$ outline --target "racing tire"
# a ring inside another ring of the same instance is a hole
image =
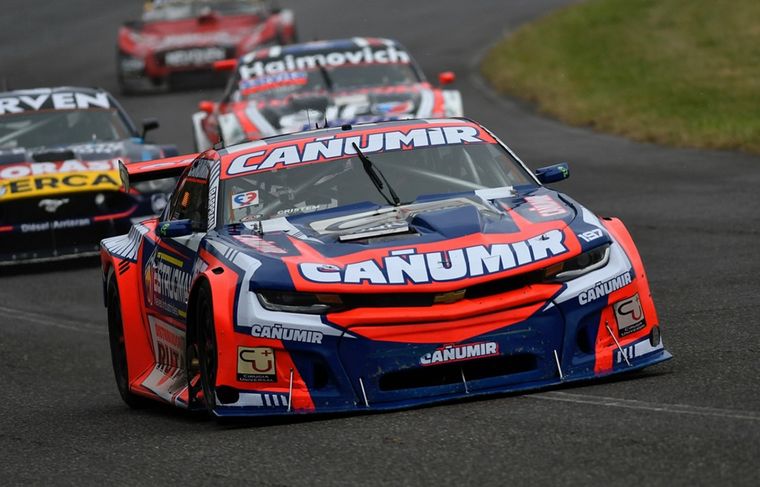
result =
[[[191,338],[187,343],[187,374],[189,382],[190,400],[196,400],[198,392],[202,392],[205,409],[212,415],[214,409],[216,394],[215,388],[217,369],[217,349],[211,292],[206,283],[200,285],[193,306],[193,326],[191,332]],[[195,377],[199,377],[197,382],[193,382]]]
[[[131,408],[137,409],[146,407],[152,403],[149,399],[132,393],[129,389],[128,365],[119,294],[116,278],[111,274],[107,288],[107,312],[109,339],[112,363],[117,387],[123,401]]]

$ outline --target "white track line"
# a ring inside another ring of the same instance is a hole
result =
[[[599,406],[652,411],[680,414],[716,417],[756,421],[760,421],[760,413],[748,411],[703,407],[681,404],[673,404],[657,403],[635,400],[555,391],[525,395],[524,398],[587,404]]]
[[[55,317],[39,313],[0,306],[0,316],[11,319],[6,319],[0,320],[0,325],[12,325],[14,320],[21,320],[27,322],[45,326],[68,330],[100,335],[106,335],[107,331],[104,325],[99,324],[87,321],[77,321],[65,318]]]

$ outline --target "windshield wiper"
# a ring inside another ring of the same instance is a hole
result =
[[[333,82],[327,70],[323,64],[318,62],[317,65],[325,81],[326,85],[328,91],[333,91]]]
[[[386,201],[393,206],[401,206],[401,201],[400,199],[379,168],[375,167],[368,157],[361,152],[356,143],[351,143],[361,161],[365,171],[374,185]],[[391,196],[389,198],[383,190],[386,185]]]

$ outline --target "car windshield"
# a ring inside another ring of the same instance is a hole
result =
[[[323,92],[329,90],[346,90],[386,86],[408,85],[420,81],[411,66],[405,63],[379,64],[347,65],[335,67],[329,66],[322,69],[310,69],[298,71],[291,71],[239,80],[237,99],[244,100],[282,98],[296,94]]]
[[[178,20],[195,17],[202,15],[211,11],[221,15],[241,15],[258,13],[262,8],[264,2],[253,0],[226,0],[214,1],[210,0],[202,1],[196,1],[170,0],[160,2],[154,1],[143,14],[143,20],[148,21],[165,21]]]
[[[409,63],[369,64],[345,65],[334,67],[327,66],[326,70],[331,82],[333,90],[350,89],[370,87],[405,85],[420,82],[417,76]]]
[[[319,69],[310,71],[293,71],[241,80],[238,85],[238,99],[243,100],[283,98],[295,94],[321,92],[327,90],[327,82],[323,74]]]
[[[223,222],[229,224],[301,214],[363,202],[386,205],[386,200],[372,183],[358,157],[309,164],[239,176],[223,182],[222,191],[224,198]],[[416,149],[367,154],[374,166],[380,169],[403,203],[409,203],[424,195],[465,192],[482,189],[529,184],[534,182],[522,167],[499,144],[443,145]]]
[[[0,149],[47,147],[93,142],[106,142],[124,140],[131,135],[115,109],[87,109],[85,110],[49,110],[6,115],[0,116]]]

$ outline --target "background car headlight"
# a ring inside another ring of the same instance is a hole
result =
[[[610,244],[606,244],[590,250],[572,258],[553,265],[545,269],[545,279],[556,282],[562,282],[567,281],[588,273],[605,266],[609,262],[610,252]]]
[[[166,178],[141,182],[133,184],[132,187],[140,193],[171,193],[175,188],[177,179],[172,177],[170,178]]]
[[[271,291],[259,291],[256,294],[262,306],[266,309],[274,311],[315,314],[323,314],[338,311],[343,308],[343,303],[339,295],[335,294],[320,294],[293,292]]]
[[[135,72],[142,71],[145,67],[145,62],[143,59],[122,55],[119,61],[120,61],[121,69],[126,72]]]

